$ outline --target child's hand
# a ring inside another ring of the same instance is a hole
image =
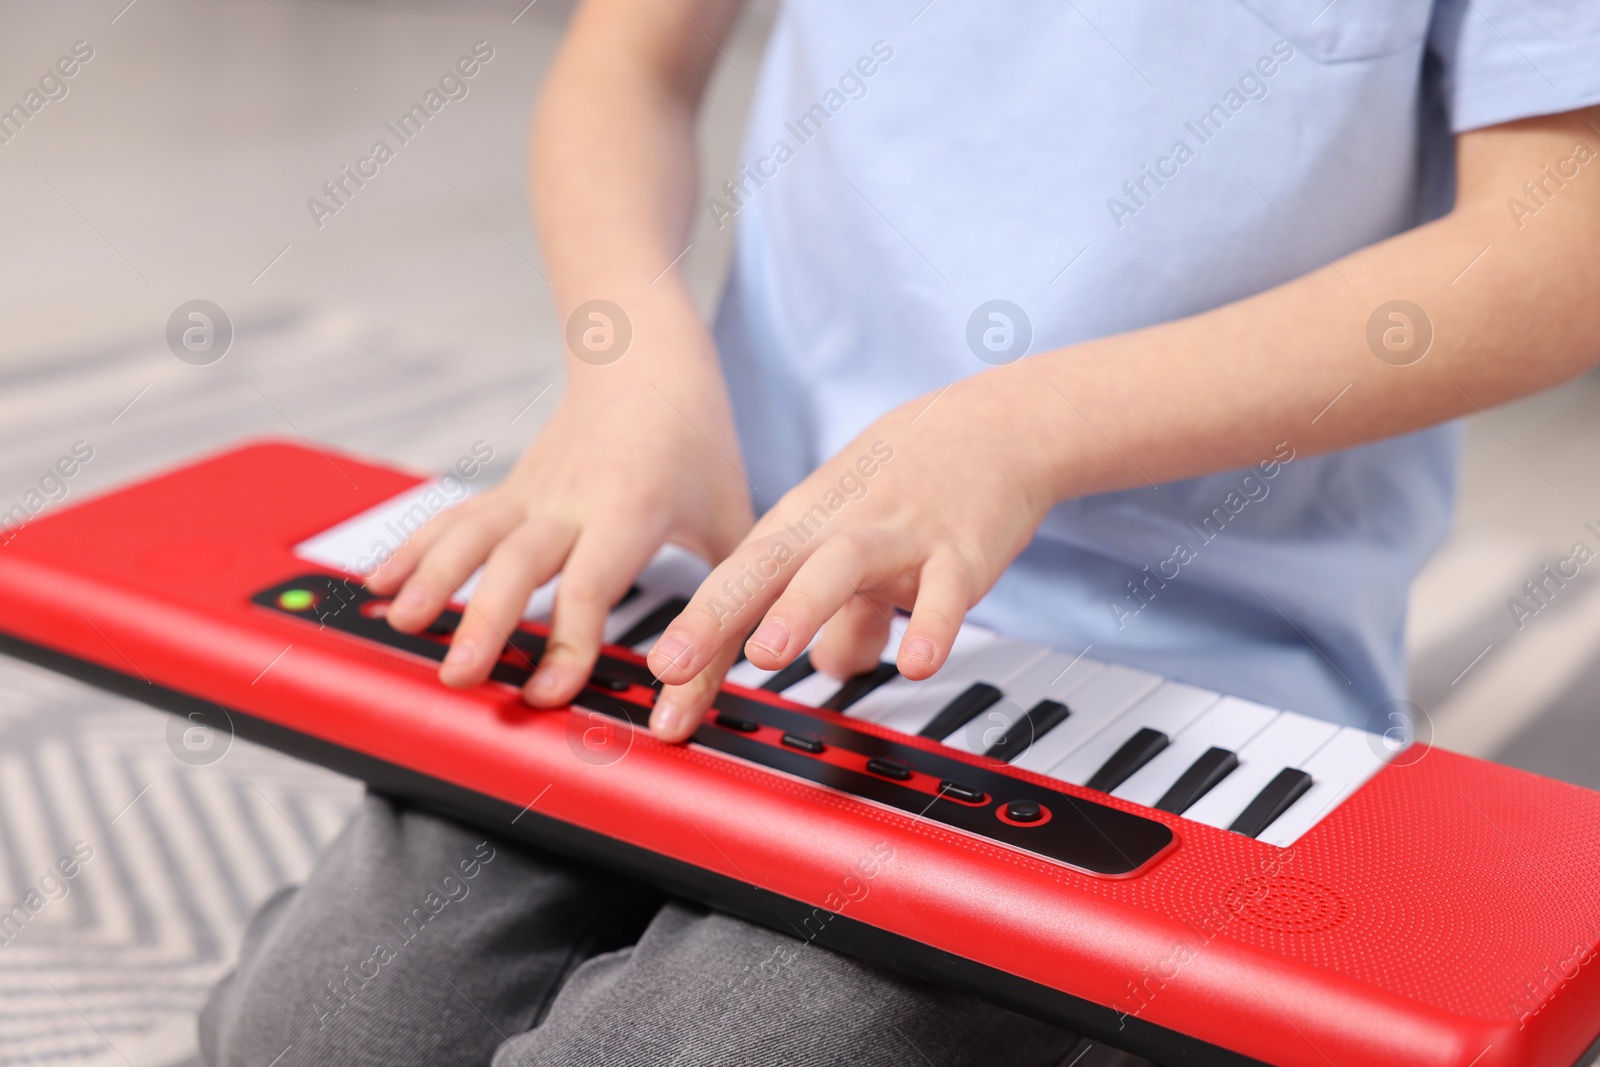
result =
[[[771,671],[796,659],[825,622],[831,622],[812,656],[819,668],[840,678],[873,666],[884,646],[895,606],[912,610],[897,662],[902,675],[923,680],[941,667],[965,614],[1029,541],[1056,496],[1042,458],[1045,431],[1030,425],[1028,413],[1043,410],[1034,384],[1008,368],[961,381],[937,396],[924,396],[886,415],[779,501],[698,590],[689,608],[672,623],[648,655],[651,669],[670,686],[657,703],[650,726],[663,739],[681,740],[693,732],[747,634],[746,654],[754,665]],[[1071,410],[1056,397],[1061,414]]]
[[[587,679],[597,658],[606,615],[662,544],[669,540],[713,561],[722,559],[752,524],[751,508],[724,387],[711,358],[624,363],[574,372],[563,403],[503,484],[437,517],[409,541],[367,583],[382,596],[398,590],[388,616],[396,629],[412,633],[428,625],[475,569],[485,567],[440,671],[441,681],[460,688],[486,679],[534,589],[561,572],[548,649],[523,693],[532,705],[559,706],[571,701]]]

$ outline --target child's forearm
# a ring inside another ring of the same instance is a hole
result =
[[[1024,403],[1046,469],[1037,472],[1055,499],[1182,478],[1258,463],[1286,441],[1301,455],[1320,453],[1407,432],[1528,394],[1580,373],[1600,358],[1600,110],[1530,121],[1464,135],[1459,140],[1459,191],[1456,209],[1445,218],[1345,257],[1293,282],[1202,315],[1050,352],[995,372],[996,385]],[[1545,183],[1537,213],[1512,212],[1508,197],[1534,207],[1523,182]],[[1423,315],[1402,307],[1377,311],[1394,300],[1410,301]],[[1416,363],[1421,337],[1431,327],[1432,343]],[[1563,185],[1546,178],[1546,165]]]
[[[649,359],[701,359],[711,350],[680,272],[670,267],[687,243],[697,179],[694,133],[696,111],[720,44],[738,11],[738,0],[681,0],[675,5],[649,0],[591,0],[579,8],[542,93],[534,118],[530,169],[535,215],[562,320],[586,300],[605,299],[625,309],[635,329],[669,335],[669,344],[639,346]],[[572,373],[590,373],[583,362],[568,360]],[[681,334],[705,342],[683,345]]]

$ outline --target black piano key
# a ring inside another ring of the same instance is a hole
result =
[[[816,669],[807,653],[802,653],[800,657],[762,684],[761,688],[769,692],[780,693],[815,673]]]
[[[961,728],[1003,698],[1003,693],[996,687],[988,683],[976,682],[944,706],[918,734],[922,737],[935,740],[942,740]]]
[[[630,648],[660,635],[677,615],[682,613],[688,607],[688,600],[673,596],[652,611],[615,640],[614,644]]]
[[[643,592],[642,588],[636,584],[631,586],[613,606],[613,610],[633,600]]]
[[[1141,729],[1127,740],[1095,773],[1086,784],[1088,788],[1107,793],[1114,790],[1168,746],[1170,739],[1165,733],[1147,727]]]
[[[984,755],[989,758],[1010,762],[1021,756],[1039,738],[1069,717],[1070,711],[1067,705],[1048,699],[1040,701],[1015,722],[1009,726],[998,740],[987,749]]]
[[[1212,747],[1203,754],[1184,772],[1155,805],[1157,809],[1179,815],[1184,812],[1239,766],[1238,756],[1234,752],[1218,747]]]
[[[1229,826],[1230,830],[1256,838],[1302,796],[1310,789],[1314,779],[1304,771],[1293,768],[1285,768],[1254,798],[1234,822]]]
[[[880,662],[875,668],[853,676],[845,681],[836,692],[819,706],[837,712],[843,712],[875,689],[899,676],[896,665],[891,662]]]

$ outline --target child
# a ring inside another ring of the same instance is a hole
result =
[[[649,656],[665,686],[650,728],[669,742],[687,738],[741,647],[763,669],[787,665],[822,631],[812,657],[840,678],[877,662],[894,608],[912,612],[895,662],[914,680],[938,671],[966,616],[1016,636],[1357,725],[1404,690],[1401,634],[1408,581],[1448,529],[1459,436],[1453,419],[1571,378],[1600,359],[1600,109],[1600,7],[1487,0],[1221,0],[1175,5],[788,4],[773,31],[740,167],[704,207],[693,203],[695,110],[738,6],[735,0],[590,0],[577,11],[536,115],[532,169],[536,215],[573,356],[563,404],[503,485],[431,523],[371,580],[401,630],[421,629],[479,565],[485,572],[440,674],[449,686],[481,683],[532,590],[561,571],[551,647],[525,692],[530,704],[559,708],[577,692],[596,658],[604,615],[665,540],[719,563]],[[372,798],[306,886],[269,901],[201,1020],[205,1062],[502,1064],[1059,1063],[1075,1048],[1072,1035],[679,902],[661,904],[654,890]],[[695,209],[739,228],[735,261],[714,330],[700,322],[678,269]],[[469,896],[379,963],[374,950],[442,873],[488,849]]]

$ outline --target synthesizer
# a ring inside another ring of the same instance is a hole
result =
[[[968,624],[935,677],[912,683],[887,663],[854,679],[831,679],[802,658],[778,673],[740,661],[690,744],[663,745],[642,729],[658,687],[642,656],[706,573],[692,556],[664,550],[610,614],[603,659],[570,710],[538,711],[517,696],[542,651],[553,589],[537,592],[488,683],[450,691],[433,677],[460,612],[457,603],[420,635],[394,632],[359,576],[447,500],[449,486],[316,447],[270,441],[247,445],[34,520],[0,551],[0,649],[362,778],[376,788],[498,832],[592,860],[801,938],[978,995],[1165,1064],[1575,1066],[1594,1054],[1600,1015],[1600,795],[1518,771],[1246,701],[1115,663],[1115,654],[1046,649]]]

